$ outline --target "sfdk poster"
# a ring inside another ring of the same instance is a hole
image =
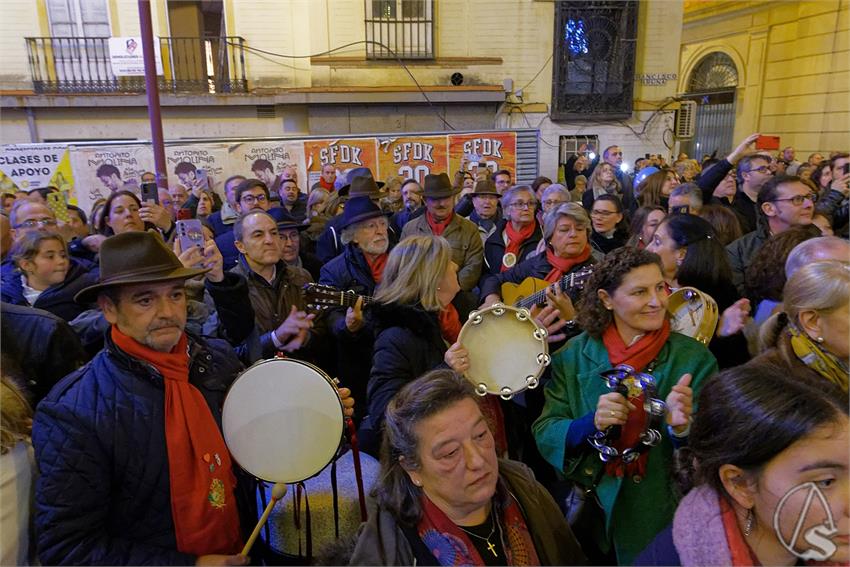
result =
[[[304,153],[307,164],[307,169],[310,187],[318,181],[323,165],[333,165],[338,176],[343,174],[352,169],[360,167],[368,167],[380,178],[377,168],[376,138],[371,137],[367,138],[350,138],[308,140],[304,142]]]
[[[493,133],[448,134],[449,158],[449,172],[460,171],[462,159],[466,156],[484,165],[489,169],[494,172],[500,169],[506,169],[516,172],[516,132],[491,132]]]
[[[436,173],[448,172],[448,153],[447,136],[441,136],[404,136],[388,138],[378,138],[378,155],[380,178],[385,179],[392,175],[399,175],[403,177],[416,179],[419,183],[423,183],[426,175]]]

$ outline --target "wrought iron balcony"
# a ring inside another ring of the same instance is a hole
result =
[[[144,76],[117,77],[113,72],[109,52],[109,37],[27,37],[26,39],[34,92],[41,94],[125,93],[139,93],[145,90]],[[244,48],[244,38],[236,36],[216,37],[159,37],[163,71],[159,78],[159,87],[162,92],[183,93],[247,93]]]
[[[365,28],[367,43],[366,49],[367,59],[434,59],[434,0],[365,0]]]

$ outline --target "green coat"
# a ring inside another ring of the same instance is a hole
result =
[[[602,341],[582,332],[554,355],[552,363],[552,378],[545,390],[545,403],[542,413],[532,427],[540,453],[555,467],[569,478],[583,484],[590,484],[602,466],[598,452],[588,444],[567,454],[565,440],[571,421],[594,411],[599,397],[610,392],[599,374],[612,367]],[[613,541],[620,565],[630,565],[634,559],[673,518],[677,503],[671,483],[672,446],[667,429],[662,427],[662,443],[650,450],[645,478],[612,477],[604,474],[599,478],[596,493],[605,513],[607,534],[600,534],[599,546],[605,551]],[[674,332],[660,351],[652,376],[656,378],[658,398],[664,400],[683,374],[690,373],[694,376],[691,383],[695,399],[705,380],[717,372],[716,360],[706,347],[692,339]]]

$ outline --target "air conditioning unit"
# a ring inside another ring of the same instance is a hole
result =
[[[675,132],[676,139],[692,139],[695,134],[695,127],[697,107],[697,102],[688,100],[682,101],[676,115]]]

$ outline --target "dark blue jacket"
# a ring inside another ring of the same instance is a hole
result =
[[[659,533],[651,543],[637,557],[633,563],[636,566],[677,566],[681,565],[681,560],[675,546],[672,531],[672,523],[669,526]]]
[[[287,209],[282,205],[281,206],[290,217],[294,218],[298,222],[303,222],[307,216],[307,195],[303,193],[300,193],[298,198],[291,211]]]
[[[482,285],[484,280],[490,276],[501,273],[502,260],[505,253],[506,247],[503,234],[506,226],[509,221],[507,219],[503,219],[498,222],[494,231],[487,239],[484,243],[484,260],[485,264],[482,270]],[[536,248],[543,236],[541,228],[535,219],[535,230],[529,238],[521,245],[518,257],[515,265],[520,263],[526,259]]]
[[[214,234],[216,238],[227,232],[232,232],[233,227],[233,223],[225,224],[222,220],[221,215],[221,211],[215,211],[207,217],[207,222],[213,230]]]
[[[88,271],[82,264],[75,259],[71,257],[69,270],[63,282],[52,286],[40,294],[32,306],[49,312],[67,321],[71,321],[90,307],[74,302],[75,294],[84,288],[97,283],[98,279],[97,273]],[[2,285],[2,300],[10,304],[25,306],[29,305],[24,295],[20,271],[16,270],[3,278]]]
[[[38,555],[42,564],[135,565],[193,565],[196,558],[177,551],[170,497],[170,487],[164,415],[165,392],[162,378],[154,368],[131,357],[116,347],[107,334],[106,346],[92,361],[57,384],[38,406],[34,421],[32,438],[40,474],[36,484],[35,519]],[[190,339],[190,381],[203,395],[219,427],[221,423],[221,409],[227,389],[243,368],[226,341]],[[238,470],[237,501],[244,526],[253,525],[257,515],[251,496],[256,486]]]
[[[329,328],[336,341],[339,377],[341,385],[351,388],[354,400],[360,400],[359,407],[355,406],[358,418],[366,411],[366,386],[370,375],[374,337],[371,327],[368,323],[356,333],[349,332],[345,324],[346,308],[342,307],[326,311],[325,317]],[[322,267],[319,282],[345,291],[353,291],[356,295],[373,296],[376,285],[371,271],[361,250],[356,245],[349,243],[344,248],[342,253]]]
[[[322,262],[326,263],[339,255],[342,250],[342,245],[340,241],[341,226],[343,221],[343,216],[341,214],[331,218],[326,224],[317,241],[316,246],[316,254]]]
[[[426,209],[424,206],[420,206],[420,207],[412,211],[405,209],[393,215],[390,220],[390,227],[396,234],[400,235],[405,224],[425,213]]]
[[[361,428],[361,447],[374,456],[378,454],[385,411],[390,400],[403,386],[427,372],[444,364],[445,344],[442,338],[436,312],[427,312],[419,306],[392,304],[375,304],[368,312],[370,322],[373,326],[375,337],[371,370],[368,385],[368,417]]]

